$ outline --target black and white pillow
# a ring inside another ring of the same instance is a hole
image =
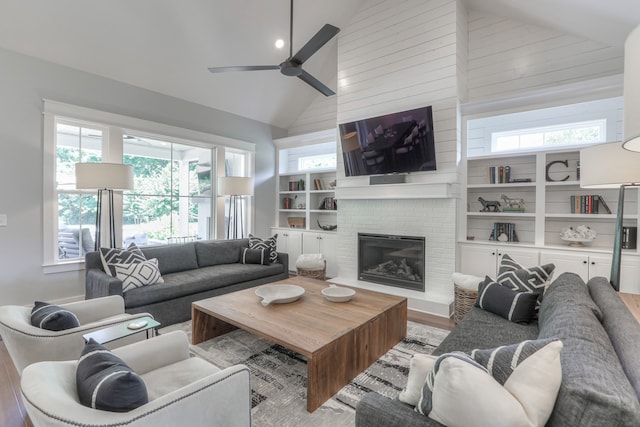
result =
[[[146,258],[140,249],[133,242],[126,249],[112,248],[100,248],[99,250],[104,270],[109,276],[116,277],[114,264],[128,264],[145,261]]]
[[[529,323],[533,318],[535,313],[535,309],[539,294],[532,292],[517,292],[492,280],[488,275],[484,282],[479,285],[478,295],[475,305],[480,308],[498,315],[506,319],[516,323]]]
[[[529,341],[485,350],[473,350],[467,353],[457,352],[442,354],[435,362],[432,369],[428,374],[416,410],[421,413],[446,425],[495,425],[495,419],[482,419],[483,415],[490,417],[499,417],[500,425],[544,425],[553,409],[562,377],[560,359],[559,355],[563,346],[561,341],[556,338]],[[488,409],[485,404],[492,405]]]
[[[132,370],[124,361],[91,338],[84,348],[76,367],[76,383],[79,400],[84,405],[96,409],[117,412],[126,412],[148,403],[148,393],[143,379]]]
[[[154,258],[148,260],[140,262],[136,262],[128,264],[113,264],[116,273],[116,277],[122,281],[123,287],[123,292],[136,288],[165,282],[161,275],[158,265],[158,260]]]
[[[520,292],[534,292],[542,294],[546,285],[551,279],[555,266],[554,264],[548,264],[526,268],[509,256],[506,254],[502,257],[497,278],[497,282],[514,290]]]
[[[250,234],[249,237],[249,249],[264,249],[269,251],[269,262],[273,263],[277,262],[277,254],[276,250],[277,242],[277,234],[265,239],[258,238]]]
[[[44,302],[36,301],[31,312],[30,320],[32,325],[44,329],[55,331],[59,331],[74,328],[80,326],[80,322],[75,314],[56,305],[54,305]]]
[[[241,254],[241,264],[256,264],[269,265],[270,261],[269,256],[270,251],[263,249],[255,249],[243,248]]]

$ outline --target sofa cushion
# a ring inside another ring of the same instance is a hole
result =
[[[159,246],[143,248],[143,252],[147,259],[157,258],[161,275],[188,270],[197,269],[198,265],[195,246],[195,242],[180,244]]]
[[[270,251],[269,259],[271,263],[277,262],[277,254],[276,250],[277,244],[277,234],[265,239],[262,239],[251,234],[249,236],[249,248],[254,249],[265,249]]]
[[[85,346],[77,363],[76,372],[76,382],[79,401],[84,405],[96,409],[118,412],[126,412],[148,403],[148,397],[145,383],[124,361],[91,338]]]
[[[130,263],[145,261],[146,257],[140,249],[133,243],[126,249],[114,248],[100,248],[99,251],[103,269],[107,274],[115,278],[116,276],[114,264],[132,264]]]
[[[449,426],[505,426],[525,425],[540,426],[544,425],[552,411],[561,380],[561,373],[559,353],[562,349],[562,343],[554,338],[544,340],[526,341],[513,345],[486,350],[474,350],[468,353],[457,352],[444,354],[438,358],[426,380],[421,399],[416,409],[429,417]]]
[[[163,275],[164,283],[133,289],[123,294],[126,308],[136,307],[173,299],[235,284],[279,274],[284,272],[284,267],[281,263],[271,264],[266,266],[254,264],[237,264],[225,264],[173,273]]]
[[[205,267],[222,264],[230,264],[240,262],[240,254],[242,249],[249,247],[249,239],[240,239],[236,240],[219,240],[199,241],[195,243],[198,267]]]
[[[66,310],[61,307],[44,302],[36,301],[32,309],[30,319],[32,325],[46,330],[59,331],[74,328],[80,326],[79,320],[73,312]]]
[[[539,319],[540,331],[540,338],[557,337],[563,341],[564,348],[561,354],[562,374],[562,381],[556,404],[548,425],[568,427],[590,425],[623,426],[640,425],[640,403],[624,371],[608,336],[593,309],[595,305],[587,293],[587,288],[579,276],[572,273],[565,273],[553,282],[548,289],[541,306]]]
[[[155,257],[148,260],[140,262],[128,264],[115,264],[116,277],[122,281],[123,292],[126,292],[131,289],[155,284],[164,282],[158,267],[158,261]]]
[[[538,323],[534,321],[528,324],[517,324],[509,321],[499,316],[473,306],[469,312],[435,350],[432,354],[437,355],[455,351],[469,351],[478,348],[492,348],[504,345],[508,345],[538,338]]]
[[[415,407],[418,403],[422,393],[422,388],[438,357],[433,355],[416,353],[411,358],[409,362],[409,370],[406,387],[399,394],[398,399],[402,402]]]
[[[487,276],[484,282],[480,284],[475,306],[491,312],[497,314],[506,319],[516,323],[529,323],[533,318],[538,297],[538,293],[524,292],[519,292],[499,284]]]

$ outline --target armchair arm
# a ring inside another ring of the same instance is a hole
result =
[[[123,295],[123,288],[122,281],[105,273],[101,270],[96,268],[91,268],[86,272],[85,293],[85,298],[89,299],[113,295]]]
[[[137,374],[142,375],[146,373],[177,362],[189,358],[189,344],[187,335],[182,331],[176,331],[157,336],[151,339],[124,346],[113,350],[113,353],[117,355],[125,361]]]
[[[124,301],[122,297],[118,295],[109,296],[74,302],[60,305],[61,307],[72,312],[77,316],[80,323],[82,325],[110,317],[125,313]]]

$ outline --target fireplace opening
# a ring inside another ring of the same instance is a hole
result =
[[[425,261],[425,237],[404,236],[358,233],[358,279],[385,285],[420,291],[425,291],[424,271]]]

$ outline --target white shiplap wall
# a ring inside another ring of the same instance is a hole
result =
[[[288,135],[291,136],[306,134],[314,132],[337,128],[337,96],[327,97],[319,93],[311,104],[303,111],[293,124],[288,128]],[[336,78],[332,82],[327,83],[329,87],[336,88]]]
[[[352,20],[351,24],[341,32],[338,45],[338,88],[337,119],[339,123],[431,105],[433,110],[436,149],[437,171],[410,175],[409,181],[427,183],[458,182],[457,170],[458,136],[458,107],[459,75],[466,75],[466,34],[466,21],[458,25],[459,17],[467,15],[454,0],[370,0]],[[427,246],[425,300],[435,300],[452,296],[451,274],[455,268],[455,233],[456,201],[452,199],[378,200],[374,197],[370,200],[343,200],[338,211],[338,277],[355,280],[357,273],[357,233],[375,231],[380,233],[425,236]],[[337,180],[348,186],[368,186],[368,180],[360,178],[345,178],[340,155]],[[463,36],[464,52],[457,52],[458,39]],[[460,59],[465,60],[465,64],[457,64]]]
[[[468,84],[469,102],[511,96],[515,94],[623,73],[623,48],[615,48],[577,36],[566,34],[550,29],[496,16],[490,16],[478,11],[469,10],[469,41]]]

